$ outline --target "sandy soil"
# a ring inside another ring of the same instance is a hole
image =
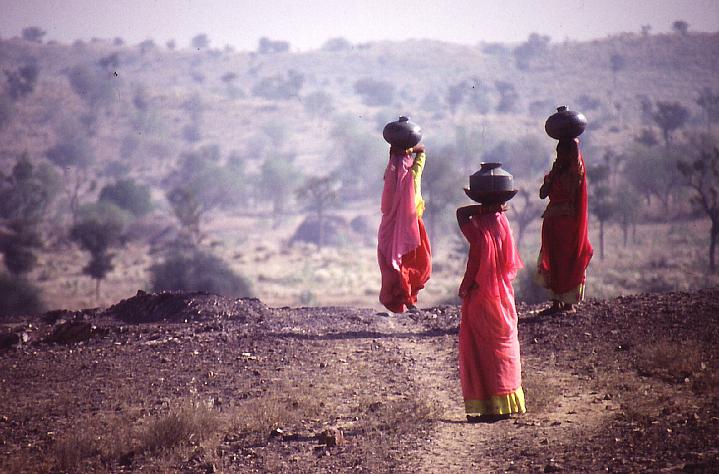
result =
[[[477,472],[714,471],[719,462],[718,356],[719,324],[719,288],[692,293],[643,294],[604,301],[590,300],[574,315],[539,316],[540,307],[520,306],[519,329],[528,414],[488,425],[465,423],[456,364],[459,313],[456,305],[425,308],[417,315],[385,315],[367,307],[269,308],[256,299],[230,299],[208,294],[140,294],[106,309],[68,311],[2,321],[0,363],[0,472]]]

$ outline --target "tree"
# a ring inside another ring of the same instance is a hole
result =
[[[617,208],[617,204],[610,186],[610,169],[608,164],[598,163],[587,167],[587,175],[592,179],[592,186],[590,187],[589,210],[599,220],[600,259],[604,261],[605,235],[605,223],[609,221],[613,216]]]
[[[491,102],[490,97],[491,93],[491,89],[478,78],[471,78],[466,82],[467,86],[466,93],[464,96],[466,105],[470,108],[472,112],[476,112],[483,115],[488,113],[491,108]],[[499,80],[500,84],[497,90],[502,89],[499,94],[507,93],[506,102],[500,106],[514,107],[513,100],[516,100],[516,90],[514,97],[510,97],[512,94],[508,87],[514,87],[507,83],[502,83]]]
[[[538,219],[541,215],[543,206],[541,201],[536,198],[534,193],[532,193],[525,187],[516,186],[519,188],[517,195],[510,204],[510,208],[513,213],[513,217],[512,221],[516,223],[518,232],[516,242],[517,248],[521,249],[523,238],[527,229],[531,223]]]
[[[35,42],[40,43],[42,42],[42,38],[45,36],[46,32],[39,27],[35,26],[29,26],[31,27],[26,27],[22,29],[21,34],[22,38],[27,41]]]
[[[334,110],[333,100],[331,95],[323,91],[315,91],[303,97],[302,101],[305,111],[312,116],[318,118],[327,118]]]
[[[337,206],[340,204],[338,188],[338,184],[334,178],[328,176],[322,177],[312,177],[306,180],[304,184],[296,190],[296,194],[299,200],[307,211],[314,213],[317,219],[318,231],[318,247],[321,249],[324,244],[324,219],[328,210]]]
[[[441,234],[440,229],[454,224],[443,220],[455,213],[446,211],[458,201],[463,194],[457,183],[463,182],[463,177],[456,163],[457,157],[456,149],[451,146],[445,146],[434,151],[428,150],[428,159],[422,177],[423,187],[422,191],[426,207],[424,218],[428,226],[428,233],[434,238],[433,242],[438,241]],[[464,178],[468,185],[468,177]]]
[[[514,84],[504,81],[495,81],[495,87],[500,96],[500,100],[496,108],[497,112],[505,113],[515,111],[519,99],[519,95],[514,85]]]
[[[156,47],[154,40],[150,39],[146,39],[139,43],[138,46],[140,50],[140,53],[143,55],[150,51],[155,49]]]
[[[632,187],[650,204],[653,196],[662,202],[665,214],[668,214],[670,199],[679,182],[677,174],[674,170],[676,161],[682,157],[682,151],[675,148],[666,148],[658,150],[637,144],[624,153],[625,166],[624,175]]]
[[[375,79],[368,77],[357,80],[354,84],[354,91],[361,97],[363,104],[370,106],[374,106],[389,105],[393,102],[395,94],[395,88],[394,84],[388,81]]]
[[[341,181],[344,199],[356,200],[378,195],[381,191],[383,184],[380,174],[387,162],[388,156],[388,149],[385,142],[376,138],[376,133],[365,128],[367,124],[350,115],[338,116],[334,121],[335,124],[330,132],[332,146],[325,159],[327,164],[335,168],[333,175]]]
[[[687,35],[689,27],[689,25],[686,21],[682,20],[677,20],[672,23],[672,28],[674,32],[680,35]]]
[[[625,68],[626,62],[626,58],[622,55],[617,53],[613,53],[610,57],[610,64],[613,76],[613,83],[616,88],[616,78],[618,73]]]
[[[229,265],[219,258],[196,248],[192,248],[188,251],[182,252],[173,251],[163,262],[152,266],[150,270],[150,283],[153,291],[202,291],[218,294],[229,297],[253,297],[249,282],[234,272]]]
[[[180,224],[184,239],[193,244],[200,243],[202,236],[200,227],[202,215],[205,211],[194,194],[192,190],[184,186],[176,186],[166,193],[166,197],[172,208],[173,213]]]
[[[101,203],[85,210],[85,215],[71,227],[70,238],[90,254],[90,260],[82,272],[96,280],[95,295],[97,301],[100,296],[100,283],[114,267],[112,260],[114,256],[109,250],[123,241],[123,234],[126,218],[123,212],[115,206]]]
[[[704,212],[710,220],[711,225],[709,239],[709,267],[711,271],[716,271],[716,246],[719,235],[719,148],[714,148],[713,153],[702,151],[699,157],[691,162],[684,160],[679,160],[676,165],[685,179],[687,184],[693,191],[692,203]]]
[[[259,181],[260,190],[259,195],[263,198],[271,201],[273,215],[277,217],[284,214],[288,198],[293,194],[297,176],[298,173],[293,164],[295,156],[292,154],[286,154],[283,156],[271,156],[267,157],[261,166]]]
[[[291,68],[284,76],[279,74],[263,78],[254,85],[252,91],[253,95],[271,100],[289,100],[297,97],[304,84],[304,76]]]
[[[24,280],[11,277],[4,274],[0,274],[0,315],[5,316],[11,316],[35,314],[39,314],[43,312],[45,308],[38,289]]]
[[[446,101],[449,108],[451,114],[454,114],[458,109],[464,100],[469,86],[466,81],[461,81],[449,86],[448,87],[446,95]]]
[[[525,71],[529,69],[531,61],[541,54],[545,52],[550,41],[550,37],[535,33],[531,33],[526,41],[518,46],[512,51],[515,59],[515,63],[518,69]]]
[[[83,99],[84,102],[93,109],[109,105],[112,101],[113,97],[114,85],[112,80],[110,80],[109,73],[101,70],[96,67],[92,68],[84,65],[76,65],[67,72],[67,76],[74,92]]]
[[[203,33],[197,35],[192,38],[191,43],[192,47],[197,50],[209,48],[210,41],[207,35]]]
[[[36,84],[39,71],[38,67],[34,64],[28,64],[15,70],[5,71],[7,82],[7,94],[14,100],[20,99],[32,93]]]
[[[676,130],[684,126],[689,118],[689,110],[677,102],[660,102],[656,104],[657,108],[652,115],[653,119],[662,131],[666,147],[671,142],[671,133]]]
[[[236,86],[236,83],[239,77],[235,72],[228,71],[221,77],[221,81],[225,83],[227,89],[227,93],[229,97],[234,99],[240,97],[244,95],[241,89]]]
[[[352,43],[343,37],[335,37],[329,39],[322,45],[321,50],[331,52],[338,52],[350,50],[353,48]]]
[[[0,131],[11,122],[14,116],[16,111],[14,101],[8,95],[2,94],[0,97]]]
[[[46,153],[48,159],[64,172],[65,180],[65,189],[68,196],[69,209],[74,223],[76,219],[80,196],[91,185],[88,176],[88,170],[95,160],[95,153],[86,137],[72,130],[62,131],[60,142],[49,149]]]
[[[708,132],[711,128],[711,125],[719,120],[719,93],[715,93],[709,87],[705,87],[700,93],[696,101],[697,105],[701,107],[703,110]]]
[[[129,212],[137,217],[145,215],[152,210],[152,204],[150,190],[147,185],[137,184],[133,179],[119,179],[115,183],[104,186],[100,192],[98,201],[111,203]]]
[[[62,186],[60,177],[50,166],[45,163],[37,165],[32,164],[27,153],[23,153],[17,160],[10,174],[4,177],[0,172],[0,221],[4,220],[8,222],[21,221],[34,225],[46,216],[46,211],[57,195]]]
[[[37,258],[35,254],[35,250],[41,248],[43,243],[35,226],[25,221],[19,220],[11,222],[7,230],[0,232],[0,251],[3,255],[4,264],[8,271],[15,276],[19,277],[31,271],[37,262]]]
[[[546,140],[534,134],[527,134],[511,141],[503,141],[488,151],[481,154],[482,161],[489,162],[498,162],[505,163],[505,168],[510,170],[515,177],[525,180],[529,180],[534,178],[543,172],[549,164],[551,156],[546,150]],[[476,153],[477,148],[469,150],[469,154]]]
[[[259,39],[258,50],[258,54],[268,54],[281,53],[288,52],[290,46],[288,42],[284,41],[273,41],[266,37],[262,37]]]
[[[97,61],[97,65],[105,71],[108,72],[114,72],[119,68],[120,64],[120,58],[117,52],[112,53],[102,57]]]

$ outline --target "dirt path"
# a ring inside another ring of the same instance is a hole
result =
[[[611,400],[606,400],[589,386],[590,377],[570,372],[560,361],[540,359],[532,353],[532,345],[523,348],[523,371],[531,385],[527,392],[528,413],[516,419],[490,424],[466,424],[457,365],[457,335],[446,332],[428,336],[425,328],[418,325],[406,316],[393,316],[385,319],[380,325],[381,330],[389,334],[402,332],[405,336],[391,339],[399,350],[409,355],[414,361],[410,374],[416,385],[422,388],[418,396],[430,401],[436,408],[436,420],[430,433],[422,443],[416,455],[420,472],[495,472],[509,470],[561,469],[566,459],[564,447],[569,446],[577,436],[587,437],[595,433],[618,408]],[[537,451],[545,453],[542,458],[531,461],[522,452]],[[415,333],[418,337],[405,337],[409,333]],[[536,392],[537,404],[533,398]]]

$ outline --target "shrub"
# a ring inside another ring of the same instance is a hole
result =
[[[290,69],[286,75],[275,75],[263,78],[253,86],[252,92],[254,96],[260,97],[270,100],[287,100],[297,97],[304,84],[304,75],[292,69]]]
[[[370,106],[389,105],[393,102],[395,93],[395,88],[394,84],[388,81],[381,80],[377,80],[370,78],[363,78],[355,82],[354,87],[355,92],[360,95],[364,104]]]
[[[150,270],[151,278],[151,286],[153,291],[202,291],[235,297],[243,297],[252,296],[249,283],[246,279],[237,275],[222,259],[194,248],[189,254],[172,254],[164,262],[152,266]]]
[[[0,274],[0,316],[11,316],[27,314],[37,314],[44,311],[44,306],[41,299],[39,290],[34,286],[23,280],[15,278],[5,274]]]
[[[150,191],[148,186],[135,183],[133,179],[120,179],[113,184],[107,185],[102,189],[99,196],[99,200],[112,203],[138,217],[146,214],[151,211],[152,205]]]
[[[22,38],[27,41],[36,42],[41,43],[44,36],[45,36],[46,32],[39,27],[35,26],[29,26],[31,27],[26,27],[22,29],[21,34]]]
[[[12,99],[17,100],[26,96],[32,93],[35,87],[39,73],[38,67],[34,64],[29,64],[12,71],[5,71],[6,76],[8,93]]]
[[[258,54],[265,54],[280,53],[289,51],[290,45],[287,41],[275,41],[271,40],[266,37],[262,37],[259,39],[258,50]]]
[[[322,51],[337,52],[346,51],[352,49],[352,43],[348,40],[343,37],[336,37],[328,39],[321,47]]]

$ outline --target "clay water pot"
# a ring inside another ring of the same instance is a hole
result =
[[[545,130],[548,135],[555,139],[572,139],[577,137],[582,134],[585,129],[587,124],[587,120],[585,116],[579,112],[568,110],[567,106],[560,106],[555,113],[548,118],[545,123]]]
[[[470,188],[463,188],[469,198],[482,204],[496,204],[503,203],[514,197],[518,191],[514,188],[512,175],[502,168],[502,163],[490,163],[485,162],[480,164],[480,169],[469,177]]]
[[[400,116],[398,120],[386,124],[383,130],[383,136],[386,141],[397,148],[406,149],[413,147],[419,143],[422,138],[422,131],[419,125],[411,121],[409,117],[404,116]]]

